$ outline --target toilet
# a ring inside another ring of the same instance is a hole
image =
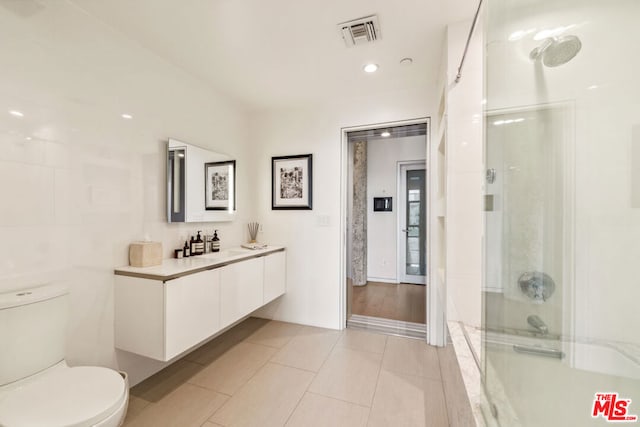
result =
[[[66,325],[68,310],[68,290],[63,285],[51,284],[35,288],[0,294],[0,427],[83,427],[87,426],[116,427],[121,425],[125,417],[129,397],[128,386],[125,376],[111,369],[92,366],[69,367],[65,360]]]

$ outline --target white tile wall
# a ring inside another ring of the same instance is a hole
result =
[[[482,93],[483,89],[482,62],[482,28],[478,27],[471,42],[460,83],[449,86],[448,98],[447,181],[446,221],[447,225],[446,248],[447,253],[446,262],[447,315],[449,320],[461,321],[466,324],[479,327],[481,319],[481,293],[482,271],[481,244],[483,225],[482,221],[483,163]],[[448,26],[447,48],[449,52],[447,68],[450,81],[457,73],[461,54],[467,39],[470,23],[466,21]]]
[[[51,0],[30,17],[14,14],[11,9],[0,8],[0,66],[3,75],[0,85],[0,292],[26,287],[49,281],[65,281],[71,290],[70,321],[67,359],[74,364],[98,364],[138,371],[129,357],[113,350],[113,267],[128,264],[128,243],[148,236],[163,243],[165,257],[169,257],[185,236],[199,229],[208,231],[219,227],[223,247],[240,244],[245,236],[245,224],[252,218],[253,159],[248,152],[247,115],[234,102],[102,24],[68,2]],[[238,218],[234,223],[181,225],[165,223],[165,144],[168,137],[176,137],[207,148],[228,153],[238,161]],[[8,110],[19,110],[25,114],[22,118],[11,116]],[[122,120],[121,113],[133,114],[133,120]]]

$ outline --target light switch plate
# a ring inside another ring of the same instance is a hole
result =
[[[316,218],[317,225],[321,227],[327,227],[331,225],[330,216],[328,215],[317,215]]]

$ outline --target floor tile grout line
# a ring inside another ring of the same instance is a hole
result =
[[[255,371],[245,382],[240,385],[234,393],[234,395],[230,395],[228,399],[217,409],[207,418],[207,421],[212,421],[210,422],[215,423],[211,418],[219,411],[226,406],[231,399],[235,395],[251,381],[265,366],[269,363],[270,359],[268,359],[258,367]],[[229,396],[225,393],[220,393],[223,394]]]
[[[274,348],[280,350],[288,345],[294,338],[298,336],[298,331],[302,328],[298,327],[296,333],[292,336],[290,338],[286,343],[279,347],[274,345],[263,344],[263,343],[250,340],[253,335],[254,334],[252,334],[243,340],[244,343],[245,341],[249,343],[262,345],[267,347]]]
[[[380,366],[379,367],[373,394],[370,403],[370,409],[369,413],[367,417],[367,425],[369,424],[369,420],[373,411],[373,406],[375,401],[375,397],[377,392],[381,373],[383,368],[384,360],[384,356],[385,356],[388,344],[388,337],[385,341],[385,345],[384,348],[380,362]]]
[[[309,384],[296,403],[296,404],[291,411],[287,417],[287,418],[282,426],[286,426],[289,421],[300,405],[310,385],[313,381],[315,378],[315,374],[314,376],[309,383]]]
[[[238,391],[244,387],[269,363],[285,367],[294,369],[298,369],[302,371],[312,373],[313,377],[309,384],[305,390],[306,392],[313,381],[316,377],[317,373],[300,368],[290,366],[275,362],[271,360],[280,352],[277,351],[268,359],[254,372],[252,376],[245,381],[238,389]],[[304,393],[303,393],[293,410],[289,415],[284,423],[286,424],[291,416],[295,411],[303,397]],[[223,405],[211,414],[207,420],[211,422],[211,417],[212,417],[227,404],[230,399],[228,399]],[[256,343],[250,342],[248,343],[254,344],[273,349],[272,347]],[[290,343],[293,339],[283,346],[280,350]],[[245,342],[248,337],[240,341],[241,342]],[[335,343],[329,353],[334,349]],[[295,337],[299,336],[297,332]]]
[[[246,340],[242,342],[247,342],[247,343],[259,345],[275,349],[280,350],[286,346],[291,340],[290,340],[282,346],[280,347],[273,345],[263,344],[263,343],[250,340]]]
[[[225,406],[232,396],[218,391],[212,390],[202,386],[195,384],[193,384],[189,383],[189,385],[211,392],[222,395],[226,397],[225,401],[217,408],[213,410],[210,414],[208,414],[205,420],[202,424],[203,425],[207,423],[215,414],[217,412],[224,406]]]
[[[212,392],[223,395],[227,397],[231,397],[233,396],[227,393],[212,389],[211,389],[207,387],[196,384],[191,383],[187,383],[190,385],[207,391]]]
[[[305,395],[309,390],[309,389],[317,377],[318,373],[320,372],[331,355],[337,344],[344,332],[344,330],[339,331],[339,336],[333,344],[323,362],[319,368],[317,372],[313,373],[313,377],[305,389],[300,398],[291,412],[284,423],[285,427],[299,406]]]
[[[320,372],[330,357],[340,339],[340,337],[343,333],[343,331],[337,331],[339,332],[338,337],[332,345],[323,361],[318,370],[316,374]]]
[[[328,396],[318,392],[312,391],[307,391],[304,393],[306,393],[326,398],[353,405],[363,408],[369,409],[369,411],[372,407],[368,406],[343,399],[332,396]]]
[[[277,352],[269,358],[263,363],[259,365],[255,372],[243,383],[242,383],[234,393],[234,395],[238,391],[252,379],[265,365],[270,362],[271,359]],[[233,394],[229,395],[229,394],[205,387],[195,383],[190,382],[193,376],[186,381],[186,383],[199,386],[199,387],[204,388],[208,390],[218,392],[225,395],[229,396],[233,396]],[[229,351],[234,348],[238,345],[245,342],[244,340],[239,342],[231,348],[225,351],[225,355]],[[250,343],[248,344],[258,345],[270,349],[274,348],[266,346],[260,344]],[[212,361],[212,362],[204,368],[207,369],[211,364],[216,361]]]
[[[314,374],[314,375],[318,373],[317,372],[310,369],[307,369],[296,366],[288,365],[282,362],[279,362],[270,360],[266,363],[270,363],[284,367],[295,369]]]
[[[450,406],[444,384],[445,382],[442,368],[442,364],[440,360],[440,351],[438,351],[437,354],[440,373],[441,380],[441,384],[445,407],[448,425],[451,427],[451,423],[452,421],[449,416]],[[445,347],[441,347],[446,350],[446,345]]]

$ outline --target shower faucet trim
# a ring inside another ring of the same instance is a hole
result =
[[[543,335],[549,334],[548,333],[548,327],[542,319],[537,315],[530,315],[526,318],[529,325],[530,325]]]

